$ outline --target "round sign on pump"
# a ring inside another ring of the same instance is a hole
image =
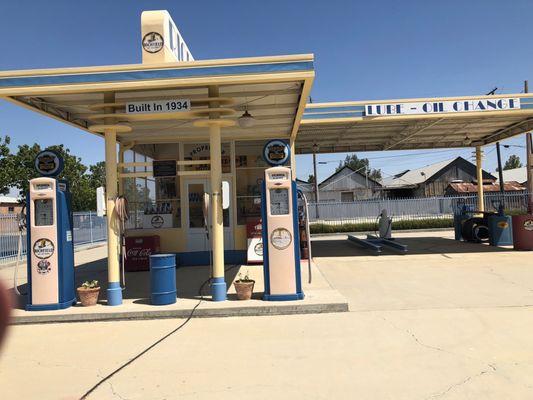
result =
[[[290,231],[284,228],[276,228],[271,234],[270,239],[272,244],[276,249],[281,250],[286,249],[292,242],[292,236]]]
[[[56,152],[52,150],[45,150],[38,153],[35,159],[34,164],[36,169],[42,176],[49,177],[56,177],[62,172],[64,167],[64,163],[62,157]]]
[[[290,156],[290,148],[289,144],[282,140],[276,139],[267,142],[263,149],[263,158],[269,165],[274,166],[281,166],[287,162]]]

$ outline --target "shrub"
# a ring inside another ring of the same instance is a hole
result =
[[[320,223],[310,224],[310,230],[311,234],[330,233],[355,232],[376,231],[378,228],[376,223],[368,222],[363,222],[359,223],[346,223],[333,225],[329,224]],[[392,226],[392,230],[428,229],[439,228],[453,228],[453,218],[436,219],[428,218],[429,219],[407,220],[401,220],[393,221]]]

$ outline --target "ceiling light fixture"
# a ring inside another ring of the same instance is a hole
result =
[[[249,128],[255,125],[256,119],[248,112],[247,108],[244,113],[238,119],[238,123],[241,128]]]

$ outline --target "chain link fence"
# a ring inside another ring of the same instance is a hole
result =
[[[471,196],[449,196],[422,198],[388,199],[378,200],[374,199],[349,202],[322,202],[309,204],[309,212],[310,222],[316,224],[334,225],[368,223],[374,223],[383,209],[387,210],[388,215],[393,217],[394,221],[408,221],[425,220],[452,219],[455,212],[463,205],[469,206],[472,210],[477,210],[477,195]],[[527,193],[521,192],[519,193],[487,193],[484,197],[485,211],[497,211],[498,205],[503,202],[506,212],[516,214],[527,211],[527,203],[528,197]]]
[[[89,211],[87,212],[73,212],[73,240],[75,246],[85,245],[93,243],[101,242],[106,240],[106,229],[107,223],[105,217],[98,217],[95,212]],[[18,254],[20,233],[19,228],[19,214],[0,214],[0,264],[8,263],[16,260]],[[26,241],[26,232],[24,231],[22,235],[22,240],[21,255],[25,257],[27,244]]]

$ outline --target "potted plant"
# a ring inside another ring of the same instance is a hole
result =
[[[97,304],[100,288],[96,279],[91,281],[86,281],[79,287],[77,289],[78,294],[80,298],[81,304],[84,306],[92,306]]]
[[[255,282],[255,281],[249,278],[249,272],[247,271],[243,277],[241,272],[238,275],[239,279],[235,280],[234,284],[238,300],[247,300],[251,299]]]

